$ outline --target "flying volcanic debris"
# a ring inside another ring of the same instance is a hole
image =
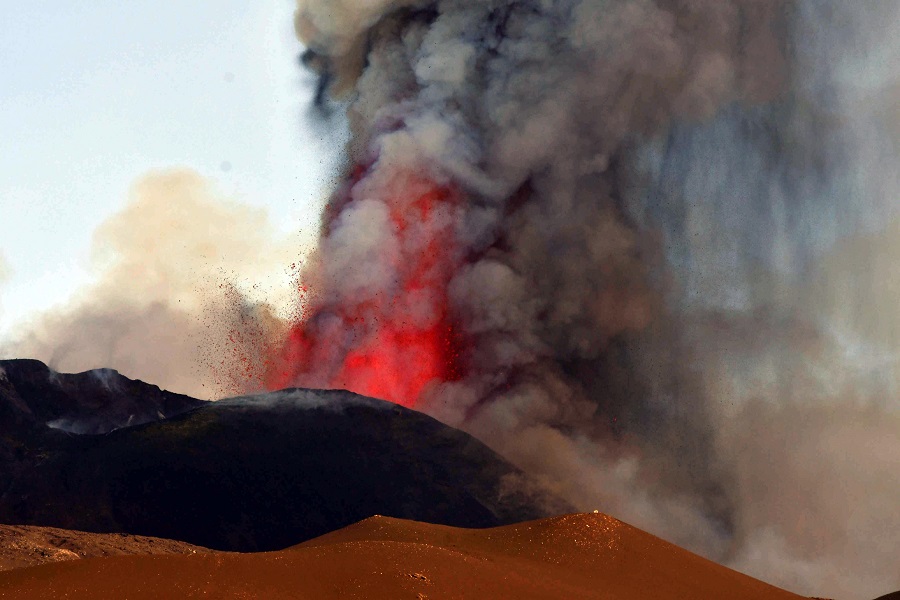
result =
[[[837,241],[896,219],[897,107],[900,3],[875,0],[864,13],[836,0],[321,0],[297,0],[296,29],[308,48],[305,63],[320,72],[325,92],[349,95],[348,176],[326,208],[319,246],[303,275],[304,313],[269,368],[269,386],[341,387],[417,408],[473,433],[584,509],[602,508],[660,535],[797,591],[876,595],[900,581],[885,549],[900,544],[880,523],[898,523],[900,420],[896,405],[884,401],[887,384],[864,396],[833,387],[846,349],[866,346],[853,327],[835,338],[832,303],[816,298],[816,289],[840,295],[832,267]],[[848,524],[835,510],[855,497],[835,482],[858,486],[872,496]],[[868,465],[882,475],[865,478],[852,462]]]

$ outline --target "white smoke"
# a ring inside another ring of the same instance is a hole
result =
[[[333,204],[339,215],[323,236],[320,268],[309,273],[334,305],[357,303],[363,280],[388,295],[403,272],[405,255],[390,219],[377,219],[377,205],[393,205],[398,194],[416,197],[408,173],[461,188],[468,200],[453,217],[462,249],[449,289],[452,312],[473,345],[464,377],[429,390],[425,410],[478,436],[584,509],[601,508],[665,537],[799,593],[866,599],[900,586],[890,549],[900,547],[896,358],[894,252],[889,244],[865,241],[896,217],[900,3],[878,0],[862,8],[833,0],[457,0],[369,3],[354,15],[342,3],[302,0],[298,10],[298,31],[341,90],[352,84],[350,160],[372,167]],[[430,224],[413,233],[428,238]]]
[[[261,388],[267,353],[285,326],[277,311],[291,293],[289,265],[305,252],[295,239],[279,236],[263,211],[242,206],[222,198],[209,181],[186,169],[149,174],[134,184],[128,206],[105,221],[94,234],[92,253],[93,280],[65,305],[42,314],[16,328],[1,353],[11,357],[33,357],[44,361],[57,371],[78,372],[103,366],[195,397],[212,398],[240,390]]]

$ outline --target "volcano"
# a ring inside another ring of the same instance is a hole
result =
[[[281,549],[377,514],[465,527],[491,527],[571,510],[478,441],[425,415],[394,404],[345,392],[292,389],[207,403],[181,396],[177,409],[189,409],[180,415],[94,434],[79,434],[38,424],[33,417],[31,429],[8,433],[8,464],[15,462],[14,475],[0,497],[0,523],[38,525],[94,532],[123,532],[172,539],[220,550],[255,551]],[[36,362],[6,364],[5,402],[26,414],[40,414],[42,418],[78,415],[79,397],[64,393],[93,389],[97,374],[59,375]],[[120,386],[105,388],[102,414],[125,415],[137,406],[144,406],[143,416],[172,408],[176,399],[152,386],[116,376]]]

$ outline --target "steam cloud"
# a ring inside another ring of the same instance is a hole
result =
[[[213,398],[261,385],[263,354],[283,333],[283,322],[273,306],[286,291],[274,286],[264,290],[273,304],[260,304],[246,284],[266,279],[262,275],[290,264],[302,250],[293,239],[284,239],[271,227],[264,212],[223,200],[210,183],[191,171],[175,170],[147,175],[133,186],[129,205],[102,224],[94,234],[92,260],[96,280],[63,307],[48,312],[21,326],[1,354],[39,358],[59,371],[74,372],[103,367],[114,368],[128,376],[152,382],[172,390],[204,398]]]
[[[335,95],[350,93],[348,156],[355,169],[329,206],[317,256],[304,275],[314,290],[308,325],[288,344],[287,357],[310,359],[292,372],[294,384],[371,386],[368,378],[348,378],[347,366],[373,366],[375,356],[357,350],[397,338],[396,327],[425,336],[451,322],[455,340],[429,337],[415,349],[462,345],[453,368],[416,392],[416,406],[479,437],[584,509],[599,508],[710,557],[800,593],[867,599],[900,586],[894,555],[900,541],[900,413],[897,405],[898,303],[896,220],[900,3],[876,0],[861,8],[835,0],[442,0],[345,2],[298,0],[297,31],[310,49],[306,57]],[[422,353],[406,357],[411,367],[424,361]],[[438,252],[437,264],[420,258]]]

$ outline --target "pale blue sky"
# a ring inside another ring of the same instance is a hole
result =
[[[292,32],[293,0],[129,0],[32,0],[5,4],[0,24],[0,250],[14,274],[0,290],[0,331],[31,310],[60,302],[84,279],[91,234],[98,224],[125,204],[129,185],[147,170],[179,166],[190,167],[215,180],[223,192],[247,204],[268,207],[274,222],[285,230],[311,229],[329,184],[339,141],[305,117],[313,82],[296,64],[300,47]]]

